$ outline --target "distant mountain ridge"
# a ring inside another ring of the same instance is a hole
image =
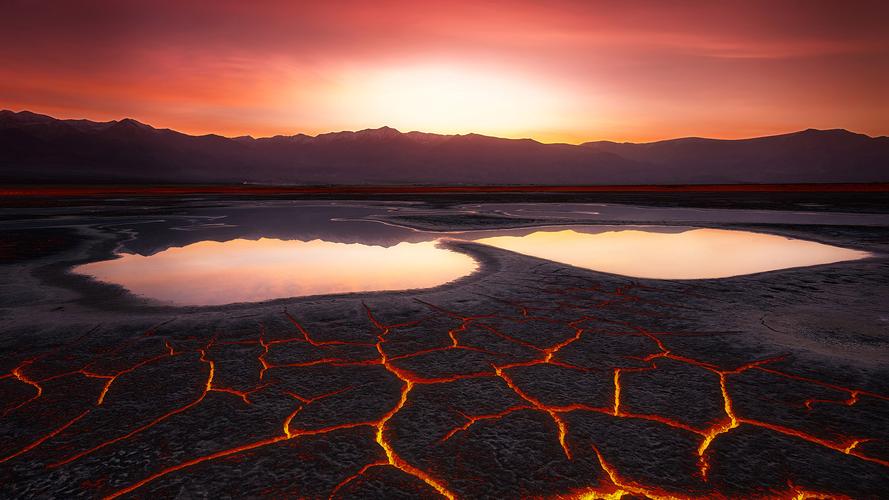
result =
[[[597,141],[580,145],[545,144],[529,139],[505,139],[476,134],[450,135],[400,131],[387,127],[350,132],[253,138],[248,136],[230,138],[214,135],[192,136],[168,129],[158,129],[129,118],[116,121],[63,120],[26,111],[16,112],[4,110],[0,112],[0,182],[91,183],[244,183],[383,185],[411,184],[540,185],[877,182],[889,182],[889,138],[857,134],[844,130],[807,130],[783,135],[737,140],[686,138],[640,144]]]

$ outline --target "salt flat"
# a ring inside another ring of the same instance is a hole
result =
[[[4,497],[259,496],[416,498],[440,495],[458,498],[571,497],[627,494],[636,497],[795,497],[816,494],[876,498],[889,489],[889,363],[889,258],[889,226],[884,208],[825,209],[764,200],[765,210],[732,210],[730,199],[713,206],[645,206],[616,203],[523,204],[460,199],[282,200],[198,197],[190,199],[108,200],[2,208],[0,315],[0,491]],[[119,285],[98,282],[70,271],[77,265],[109,259],[118,251],[147,256],[198,242],[262,238],[386,246],[444,238],[440,248],[474,259],[479,269],[443,285],[423,289],[284,297],[262,302],[183,307],[131,294]],[[475,242],[506,228],[521,234],[560,225],[615,226],[710,228],[786,236],[869,253],[862,259],[715,279],[665,280],[626,277],[542,259]]]

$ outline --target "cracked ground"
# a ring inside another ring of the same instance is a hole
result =
[[[868,322],[885,307],[889,264],[884,258],[719,280],[681,281],[638,280],[587,271],[470,243],[448,244],[484,263],[478,275],[431,290],[293,299],[249,306],[112,312],[95,306],[73,305],[54,311],[46,301],[5,294],[4,311],[30,303],[31,321],[4,328],[0,380],[0,496],[8,498],[289,497],[312,498],[881,498],[889,491],[889,397],[885,328]]]

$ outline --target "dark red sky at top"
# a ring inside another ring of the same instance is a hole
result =
[[[0,108],[25,109],[65,117],[105,120],[130,116],[150,124],[195,133],[271,135],[391,126],[401,129],[449,133],[473,133],[572,142],[601,138],[638,141],[690,135],[734,138],[785,132],[806,128],[845,128],[873,135],[889,135],[889,1],[664,2],[660,1],[487,1],[171,2],[6,0],[0,4]]]

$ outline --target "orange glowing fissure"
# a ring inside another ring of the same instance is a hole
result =
[[[32,363],[34,359],[28,360],[22,363],[11,371],[11,376],[25,384],[32,386],[36,392],[32,397],[4,411],[4,415],[16,410],[39,398],[43,392],[43,388],[36,381],[32,380],[23,374],[22,370]]]
[[[38,380],[29,376],[28,371],[41,357],[28,358],[0,378],[16,380],[33,388],[33,395],[4,409],[3,416],[24,411],[44,396],[46,381],[71,376],[105,379],[98,399],[90,407],[1,459],[0,463],[19,458],[72,428],[98,407],[114,403],[109,392],[116,380],[150,364],[172,357],[190,355],[206,367],[207,374],[198,394],[193,400],[117,436],[49,463],[48,468],[62,467],[107,447],[119,444],[201,404],[210,392],[231,395],[249,406],[251,396],[275,384],[266,374],[273,368],[319,365],[339,366],[380,365],[402,383],[398,402],[376,420],[333,425],[315,429],[292,428],[294,418],[308,406],[353,390],[351,385],[312,398],[284,390],[297,404],[281,424],[280,434],[194,458],[162,469],[119,490],[107,493],[105,498],[112,499],[139,489],[161,478],[201,463],[240,454],[288,440],[359,427],[369,427],[375,430],[374,438],[386,459],[367,464],[335,486],[329,495],[333,496],[374,467],[393,467],[415,478],[450,500],[457,497],[444,478],[438,477],[401,457],[388,437],[391,420],[409,403],[413,387],[424,384],[445,384],[468,378],[498,378],[523,402],[493,413],[473,415],[457,412],[466,421],[444,433],[436,442],[443,443],[459,433],[468,432],[476,423],[496,421],[518,411],[538,411],[552,419],[554,435],[568,461],[574,459],[568,438],[571,431],[563,415],[576,411],[591,411],[617,418],[642,419],[689,432],[701,437],[697,452],[700,477],[706,481],[711,467],[710,447],[717,438],[743,425],[755,426],[844,453],[889,468],[889,462],[864,454],[858,446],[872,439],[865,437],[851,437],[838,441],[824,439],[786,426],[745,418],[736,414],[728,384],[731,376],[750,370],[757,370],[845,392],[850,396],[844,400],[808,399],[803,405],[810,410],[814,404],[855,405],[861,396],[889,400],[887,396],[855,388],[849,388],[780,371],[769,366],[783,358],[758,360],[732,369],[725,369],[672,352],[661,338],[672,332],[650,332],[641,327],[613,322],[629,335],[646,337],[658,351],[641,358],[648,366],[628,368],[613,368],[613,401],[611,407],[594,407],[581,404],[549,405],[522,388],[509,374],[512,369],[550,363],[571,370],[588,371],[590,367],[576,366],[558,359],[559,351],[584,337],[587,331],[580,325],[591,320],[608,321],[588,315],[589,305],[580,316],[569,321],[546,320],[571,327],[571,334],[549,346],[536,345],[503,332],[485,320],[528,321],[544,318],[542,308],[511,302],[518,310],[518,318],[495,314],[467,316],[421,300],[433,313],[460,320],[460,325],[447,331],[451,344],[392,357],[386,353],[386,342],[393,330],[421,324],[423,320],[385,325],[366,304],[363,308],[376,336],[376,343],[339,340],[318,340],[289,311],[283,313],[296,330],[296,336],[271,340],[261,324],[258,339],[240,341],[236,343],[256,346],[259,384],[246,390],[216,385],[216,365],[211,356],[217,338],[194,350],[175,350],[168,339],[163,353],[145,358],[120,371],[108,374],[91,372],[92,360],[79,369]],[[696,428],[664,415],[634,413],[626,410],[621,403],[624,373],[657,370],[657,361],[663,358],[703,368],[718,377],[725,417],[708,428]],[[492,363],[489,370],[433,378],[420,376],[396,364],[400,359],[448,349],[466,349],[484,352],[496,360],[508,356],[461,344],[460,339],[470,326],[479,327],[500,338],[535,353],[533,358]],[[642,485],[626,478],[594,447],[601,469],[609,479],[607,484],[587,488],[567,495],[576,498],[620,498],[625,495],[636,495],[654,499],[673,499],[686,497],[654,486]],[[269,362],[267,357],[275,346],[298,341],[320,351],[320,358],[310,362],[279,365]],[[595,309],[644,299],[632,295],[632,287],[622,287],[610,292],[597,288],[572,289],[572,293],[583,292],[610,293],[611,299],[592,298]],[[355,360],[325,355],[338,346],[373,346],[378,355],[376,359]],[[781,498],[820,498],[829,494],[810,492],[789,485],[787,491],[775,493]],[[557,306],[563,310],[582,309],[582,305],[575,305],[567,301]]]

